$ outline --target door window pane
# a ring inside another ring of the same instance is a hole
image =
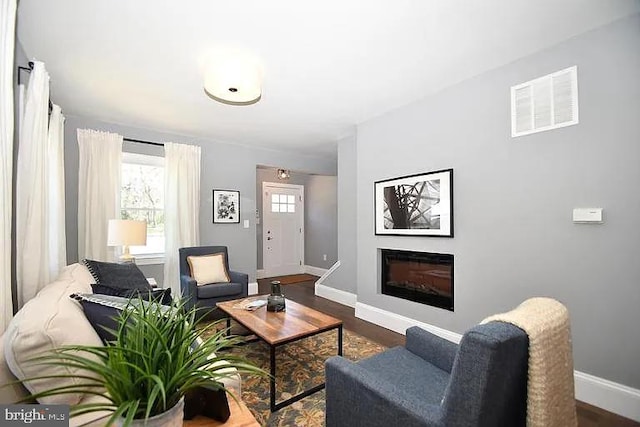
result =
[[[295,213],[295,195],[277,194],[271,194],[272,201],[271,212],[276,213]]]

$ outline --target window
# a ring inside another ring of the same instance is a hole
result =
[[[271,212],[276,213],[295,213],[295,196],[291,195],[279,194],[272,194],[272,205]]]
[[[124,152],[123,157],[121,183],[121,219],[145,220],[147,224],[147,245],[143,247],[131,247],[130,251],[134,255],[152,256],[151,255],[163,256],[165,249],[164,224],[164,161],[162,157]]]

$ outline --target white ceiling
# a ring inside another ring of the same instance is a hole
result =
[[[295,0],[185,0],[181,1],[161,0],[20,0],[17,36],[28,57],[44,61],[51,76],[52,97],[67,114],[85,116],[122,124],[248,145],[335,156],[335,140],[353,131],[355,125],[455,83],[640,10],[640,0],[328,0],[314,2]],[[203,66],[207,55],[219,49],[239,49],[259,57],[264,71],[263,99],[253,106],[233,106],[220,104],[207,97],[202,88]]]

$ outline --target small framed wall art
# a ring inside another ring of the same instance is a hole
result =
[[[227,190],[213,189],[213,223],[240,223],[240,192],[233,190]]]
[[[375,223],[375,235],[384,235],[428,236],[453,237],[453,169],[446,169],[437,171],[378,181],[374,183]]]

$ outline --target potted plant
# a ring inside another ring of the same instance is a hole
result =
[[[132,299],[117,319],[117,330],[113,330],[115,339],[102,346],[66,346],[34,359],[36,363],[61,365],[86,371],[81,384],[57,387],[31,396],[36,398],[67,393],[81,393],[101,396],[103,403],[82,404],[71,407],[71,416],[98,411],[113,411],[107,424],[161,426],[181,426],[183,414],[182,408],[185,394],[198,387],[225,390],[220,380],[231,375],[225,368],[233,367],[240,373],[266,375],[266,373],[240,357],[229,355],[220,356],[220,350],[237,345],[241,338],[227,335],[226,329],[217,330],[202,340],[201,335],[211,328],[215,328],[217,322],[208,325],[203,329],[195,329],[198,318],[196,308],[185,310],[183,303],[175,303],[171,306],[164,306],[158,303]]]

